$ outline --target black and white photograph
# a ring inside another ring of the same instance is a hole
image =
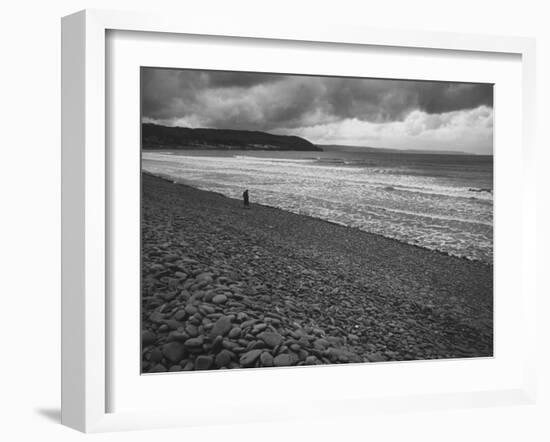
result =
[[[141,67],[141,89],[141,374],[154,373],[356,363],[374,363],[493,357],[493,84],[401,79],[367,78]]]

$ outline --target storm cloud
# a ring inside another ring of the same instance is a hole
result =
[[[477,149],[487,151],[492,144],[492,123],[493,87],[489,84],[308,76],[237,72],[184,70],[142,68],[142,120],[166,125],[267,131],[277,133],[289,133],[302,136],[309,134],[310,141],[327,143],[336,142],[336,138],[331,138],[329,133],[339,133],[338,140],[346,144],[365,144],[373,134],[365,134],[347,139],[340,129],[348,126],[370,128],[380,134],[388,132],[382,129],[414,126],[414,130],[403,129],[403,137],[415,141],[412,147],[417,147],[423,134],[444,129],[447,133],[457,121],[464,125],[457,130],[457,136],[467,134],[468,126],[484,132],[478,143],[469,136],[465,150]],[[384,144],[384,139],[379,139],[378,144]],[[475,109],[484,111],[471,113]]]

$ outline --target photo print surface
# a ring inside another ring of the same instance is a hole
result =
[[[141,76],[141,373],[148,373],[463,358],[489,357],[493,356],[493,84],[175,69],[142,67]]]

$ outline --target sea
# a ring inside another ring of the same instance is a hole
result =
[[[493,156],[395,152],[367,150],[355,147],[324,147],[322,152],[185,150],[142,151],[142,167],[144,171],[202,189],[217,192],[231,198],[241,199],[243,190],[248,189],[251,202],[276,207],[295,213],[315,217],[447,254],[492,264],[493,260]]]

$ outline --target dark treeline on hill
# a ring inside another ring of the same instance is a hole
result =
[[[217,129],[195,129],[179,127],[169,127],[147,123],[142,123],[142,147],[146,149],[160,149],[164,148],[179,149],[196,149],[273,150],[321,151],[322,149],[302,138],[295,136],[285,136],[256,131]]]

